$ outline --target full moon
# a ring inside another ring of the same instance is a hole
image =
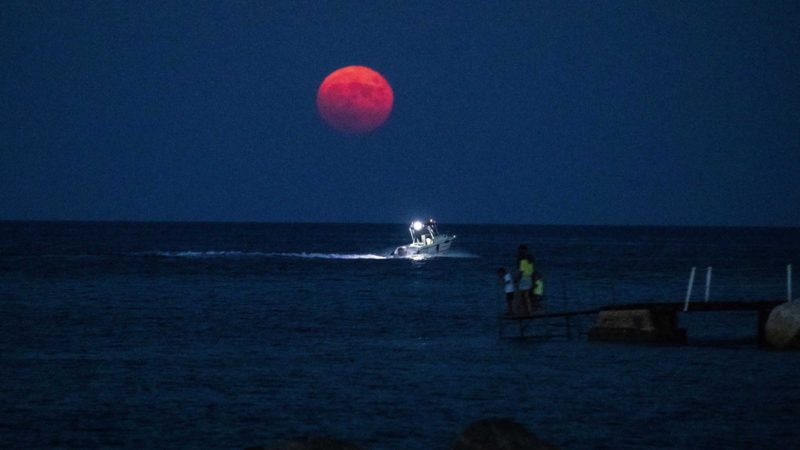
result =
[[[331,73],[324,79],[317,92],[317,109],[324,121],[332,127],[340,131],[351,134],[367,133],[379,127],[389,118],[393,105],[394,95],[391,87],[381,74],[367,67],[361,66],[347,66]]]

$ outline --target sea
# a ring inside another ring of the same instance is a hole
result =
[[[576,319],[566,334],[563,319],[529,325],[530,339],[521,339],[499,319],[505,305],[496,269],[514,269],[517,246],[527,244],[544,279],[546,311],[591,309],[610,304],[686,300],[691,269],[697,268],[689,302],[705,302],[708,267],[712,267],[708,301],[787,299],[789,263],[800,273],[800,229],[495,225],[440,224],[440,230],[458,236],[447,256],[419,260],[387,257],[393,248],[410,240],[406,224],[0,222],[0,447],[10,449],[177,448],[242,449],[301,436],[328,436],[349,440],[364,449],[449,449],[460,432],[476,419],[511,417],[542,439],[564,449],[800,449],[800,353],[761,349],[756,344],[756,313],[740,312],[680,314],[679,321],[689,334],[688,344],[661,346],[592,342],[584,334],[594,319]],[[795,297],[800,296],[800,277],[794,275]]]

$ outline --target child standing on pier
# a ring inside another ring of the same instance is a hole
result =
[[[496,270],[501,280],[499,281],[503,284],[504,288],[506,303],[506,315],[512,315],[513,313],[512,308],[515,290],[514,283],[511,274],[506,271],[505,267],[502,267]]]
[[[534,272],[533,279],[533,293],[532,300],[535,307],[539,307],[543,296],[543,292],[544,286],[542,277],[539,272]]]

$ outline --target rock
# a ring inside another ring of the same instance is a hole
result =
[[[245,450],[361,450],[361,448],[350,442],[328,437],[305,437],[283,442],[274,445],[251,447]]]
[[[451,450],[557,450],[555,446],[540,440],[522,425],[509,418],[495,418],[475,421],[462,431],[453,445]]]
[[[598,326],[603,328],[636,329],[645,332],[654,332],[655,328],[650,310],[645,309],[639,310],[601,311],[598,316]]]
[[[601,311],[598,315],[597,325],[589,330],[589,340],[621,341],[628,342],[677,343],[686,343],[686,330],[678,328],[675,311],[651,309],[633,309],[631,310],[611,310]]]
[[[772,346],[778,349],[800,349],[800,300],[795,300],[780,305],[774,308],[769,315],[766,325],[766,340]]]

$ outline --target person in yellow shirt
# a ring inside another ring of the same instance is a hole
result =
[[[529,315],[533,315],[533,309],[531,301],[531,290],[533,286],[533,278],[534,266],[532,258],[527,253],[519,259],[519,280],[518,289],[520,293],[521,309]]]

